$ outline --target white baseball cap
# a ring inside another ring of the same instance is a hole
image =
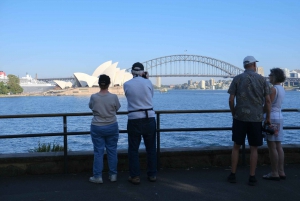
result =
[[[244,65],[256,62],[259,62],[252,56],[248,56],[244,58],[243,63]]]

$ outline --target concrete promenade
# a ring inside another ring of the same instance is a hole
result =
[[[191,201],[196,200],[204,201],[208,200],[215,201],[221,200],[238,201],[281,201],[300,200],[300,164],[289,164],[285,166],[287,179],[279,181],[266,181],[261,178],[262,175],[269,172],[270,168],[268,165],[262,166],[258,166],[256,173],[258,181],[257,186],[248,186],[248,182],[249,166],[239,166],[237,174],[237,184],[228,183],[226,179],[230,171],[230,167],[191,168],[185,169],[163,169],[158,172],[158,180],[154,183],[147,181],[145,171],[142,172],[140,185],[133,185],[127,181],[128,172],[119,172],[117,182],[113,183],[109,181],[107,173],[103,174],[104,184],[95,184],[88,181],[92,173],[86,172],[74,174],[23,175],[11,177],[0,176],[0,201],[95,201],[121,201],[138,200],[149,201],[158,200]]]

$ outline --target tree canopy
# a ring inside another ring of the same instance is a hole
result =
[[[7,87],[4,82],[0,82],[0,94],[8,94],[9,91]]]
[[[19,85],[20,81],[18,77],[14,75],[9,74],[7,77],[8,77],[8,81],[5,85],[4,82],[0,82],[0,94],[7,94],[9,93],[14,94],[18,94],[23,92],[23,88]]]

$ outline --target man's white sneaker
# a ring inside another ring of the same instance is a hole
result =
[[[90,177],[89,180],[90,182],[97,183],[101,183],[102,185],[103,181],[101,177],[97,178],[96,179],[93,175],[93,177]]]
[[[117,180],[117,175],[115,173],[114,175],[110,175],[109,178],[110,181],[112,182],[116,182]]]

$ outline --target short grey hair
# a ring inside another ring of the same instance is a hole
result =
[[[142,70],[137,71],[133,70],[131,70],[131,73],[134,75],[142,76],[144,73],[144,71]]]
[[[255,62],[252,63],[244,64],[244,69],[246,69],[250,67],[251,67],[257,63]]]

